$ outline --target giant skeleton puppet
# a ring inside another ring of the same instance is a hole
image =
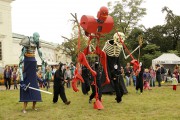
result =
[[[106,42],[104,47],[103,48],[103,52],[104,50],[107,55],[107,59],[108,65],[107,64],[108,69],[109,77],[111,81],[111,83],[109,85],[103,86],[103,92],[107,93],[112,92],[115,90],[117,92],[115,89],[115,85],[114,84],[113,79],[110,73],[114,70],[114,65],[117,65],[118,66],[118,70],[120,70],[120,60],[119,56],[121,52],[121,51],[125,51],[123,49],[123,47],[120,41],[119,42],[119,37],[116,32],[113,37],[113,39],[109,40]],[[122,76],[120,75],[119,79],[117,80],[119,84],[120,89],[123,89],[123,93],[120,94],[122,94],[121,97],[123,94],[127,94],[128,92],[124,83]],[[118,33],[120,36],[122,40],[123,43],[125,40],[125,35],[123,33],[119,32]],[[122,93],[122,90],[121,91]]]
[[[124,33],[120,32],[118,32],[114,34],[113,39],[109,40],[106,42],[104,47],[103,48],[103,52],[104,50],[107,55],[107,59],[108,65],[107,63],[108,71],[111,72],[114,68],[112,67],[114,67],[113,65],[117,64],[120,69],[120,60],[119,56],[122,50],[125,59],[129,58],[130,56],[132,60],[131,63],[133,64],[133,68],[137,75],[140,71],[140,68],[139,63],[132,55],[135,51],[139,49],[139,51],[142,44],[143,40],[142,42],[142,38],[143,37],[139,36],[139,46],[130,53],[125,44],[124,45],[125,37]],[[120,79],[119,82],[120,86],[123,91],[123,94],[129,93],[128,92],[124,83],[122,76],[120,76],[119,79]],[[110,82],[112,83],[103,87],[103,92],[111,92],[114,87],[111,86],[114,86],[112,82]],[[111,75],[109,73],[109,77],[112,81]],[[125,52],[126,51],[128,54],[126,57]],[[125,48],[125,51],[124,50]]]
[[[95,52],[94,50],[93,53],[98,55],[100,59],[100,62],[103,68],[105,75],[106,76],[105,81],[102,85],[109,84],[110,82],[107,70],[107,68],[106,53],[99,48],[99,43],[100,37],[104,34],[108,33],[112,30],[114,23],[114,22],[111,16],[108,15],[108,9],[105,7],[101,7],[97,14],[97,19],[92,16],[88,15],[83,15],[81,18],[80,25],[83,29],[85,31],[85,35],[89,38],[88,42],[88,46],[85,48],[83,52],[79,52],[78,57],[78,62],[83,65],[87,67],[90,71],[92,75],[94,78],[94,82],[96,90],[96,94],[95,99],[96,97],[96,101],[94,104],[94,109],[102,109],[104,108],[101,102],[98,97],[97,85],[96,81],[96,77],[97,73],[91,68],[87,60],[86,59],[86,55],[91,54],[90,50],[89,49],[91,40],[96,40],[97,44],[95,48]],[[81,76],[78,72],[78,67],[75,71],[75,76],[73,80],[72,81],[72,85],[73,89],[75,92],[79,91],[76,84],[78,80],[82,80],[80,81],[84,82],[83,78]],[[80,34],[79,32],[78,47],[79,48],[80,46]],[[80,33],[80,29],[79,27],[79,31]]]
[[[37,32],[33,33],[33,37],[24,37],[19,44],[23,46],[22,51],[20,57],[19,67],[20,75],[20,102],[38,102],[42,101],[40,91],[43,92],[52,94],[46,91],[40,90],[38,85],[37,80],[44,82],[44,81],[38,78],[36,73],[37,69],[37,62],[35,58],[35,53],[36,49],[37,49],[40,59],[41,57],[42,63],[42,71],[46,70],[45,69],[46,63],[43,57],[42,58],[42,53],[40,49],[39,38],[40,37],[38,33]]]

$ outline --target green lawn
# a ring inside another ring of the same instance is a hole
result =
[[[123,100],[122,103],[116,103],[115,99],[115,95],[104,95],[102,97],[104,109],[100,110],[93,109],[93,104],[88,103],[89,96],[83,95],[81,91],[79,92],[75,92],[71,89],[66,89],[67,97],[72,103],[68,106],[62,103],[60,98],[57,104],[53,104],[52,101],[53,95],[42,93],[43,102],[37,103],[38,112],[31,109],[32,103],[29,103],[27,109],[27,114],[22,113],[22,108],[23,104],[18,102],[19,98],[19,90],[15,90],[5,91],[7,90],[0,91],[0,120],[58,120],[180,120],[180,86],[177,87],[177,91],[173,91],[171,86],[162,86],[161,88],[157,87],[153,88],[153,90],[147,91],[149,90],[144,91],[142,95],[136,94],[134,86],[128,87],[129,94],[123,96]],[[50,90],[52,93],[52,88]]]

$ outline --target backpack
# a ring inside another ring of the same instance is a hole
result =
[[[167,72],[165,68],[163,67],[161,67],[161,74],[165,74]]]

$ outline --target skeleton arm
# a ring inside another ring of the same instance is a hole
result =
[[[122,47],[123,54],[125,59],[129,58],[138,48],[140,50],[141,45],[142,47],[143,41],[143,37],[140,35],[138,36],[139,46],[133,50],[130,54],[126,56],[123,48]],[[120,45],[115,41],[117,40],[113,41],[118,45]]]
[[[123,48],[121,48],[123,52],[124,58],[126,59],[130,57],[130,55],[132,55],[136,50],[140,48],[140,44],[136,49],[133,50],[130,54],[126,56]]]

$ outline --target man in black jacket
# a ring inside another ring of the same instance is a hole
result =
[[[54,76],[54,84],[53,88],[54,90],[53,103],[56,103],[58,100],[58,96],[59,94],[63,102],[67,105],[71,104],[69,103],[71,102],[67,100],[65,92],[64,83],[65,82],[67,82],[67,80],[64,80],[64,72],[62,68],[63,64],[61,63],[60,63],[58,71],[57,69]]]

